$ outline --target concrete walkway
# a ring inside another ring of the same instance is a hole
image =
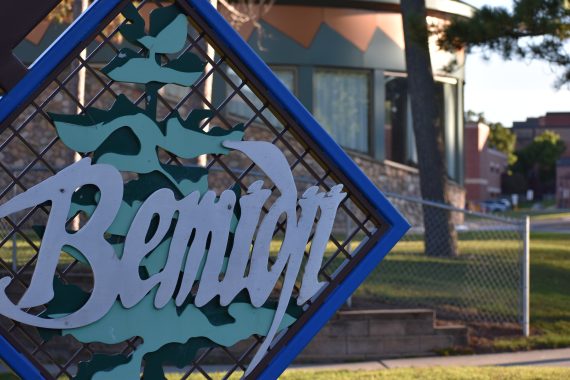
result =
[[[378,361],[357,362],[353,363],[323,364],[295,364],[289,367],[288,371],[302,370],[319,371],[369,371],[399,368],[442,367],[459,367],[463,366],[467,367],[486,366],[543,366],[570,367],[570,348],[565,349],[545,350],[539,350],[523,352],[443,357],[438,356],[432,357],[397,359],[389,359]],[[227,365],[205,365],[201,368],[208,373],[228,371],[231,367]],[[183,372],[183,370],[168,367],[166,372]]]
[[[390,359],[379,361],[375,361],[355,363],[349,363],[329,365],[294,365],[289,369],[322,370],[378,370],[396,368],[442,367],[473,366],[547,366],[570,367],[570,348],[565,349],[543,350],[511,353],[489,354],[460,356],[440,357],[406,358],[408,359]]]
[[[383,370],[397,368],[445,367],[505,366],[539,366],[562,367],[570,367],[570,347],[565,349],[539,350],[523,352],[443,357],[431,357],[396,359],[351,363],[327,364],[294,364],[287,371],[305,370],[318,371],[364,371]],[[228,365],[205,365],[201,368],[207,372],[226,372],[232,367]],[[180,373],[186,370],[173,367],[166,367],[166,373]],[[0,374],[9,371],[0,364]]]

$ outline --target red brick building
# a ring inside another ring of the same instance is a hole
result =
[[[512,130],[517,136],[517,149],[523,148],[532,142],[534,138],[547,130],[552,131],[560,135],[562,140],[565,142],[567,148],[563,154],[561,160],[557,163],[556,174],[556,198],[558,207],[570,208],[570,112],[550,112],[543,116],[536,118],[529,118],[525,121],[519,122],[514,122]]]
[[[556,194],[557,206],[560,208],[570,208],[570,158],[566,157],[558,161],[556,171],[556,184],[557,189]]]
[[[508,167],[508,160],[507,155],[495,149],[489,147],[489,141],[490,127],[483,123],[470,122],[466,124],[465,133],[465,171],[466,175],[465,184],[467,201],[476,202],[498,197],[501,193],[501,176]]]
[[[570,157],[570,112],[550,112],[545,115],[537,118],[529,118],[525,121],[519,122],[514,122],[512,130],[517,136],[517,149],[523,148],[532,142],[536,136],[537,136],[548,130],[552,131],[560,135],[568,148],[566,150],[563,154],[563,157]]]

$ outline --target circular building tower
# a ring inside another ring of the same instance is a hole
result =
[[[297,1],[278,1],[260,18],[258,28],[249,23],[240,26],[239,31],[242,36],[335,139],[384,190],[419,195],[419,186],[415,167],[417,160],[407,88],[407,80],[402,20],[397,0],[326,1],[313,0]],[[464,112],[463,97],[465,56],[463,52],[452,54],[436,49],[435,36],[430,39],[432,63],[437,89],[437,101],[444,126],[445,150],[449,179],[457,185],[455,203],[462,206],[464,169],[463,146]],[[428,23],[441,26],[453,17],[469,17],[475,8],[460,1],[446,0],[427,0]],[[234,98],[229,108],[234,117],[250,118],[251,111]],[[214,85],[214,96],[225,97],[229,92],[220,81]],[[399,181],[385,181],[395,177]]]

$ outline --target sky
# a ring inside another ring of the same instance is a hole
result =
[[[484,60],[482,54],[475,53],[468,55],[466,67],[465,109],[484,113],[486,118],[490,122],[500,122],[506,126],[511,126],[513,121],[521,121],[529,117],[541,116],[548,112],[570,112],[570,91],[568,87],[557,91],[554,87],[556,76],[549,64],[541,62],[505,61],[498,55],[492,55],[489,61]],[[464,1],[478,7],[485,5],[512,7],[512,0],[466,0]]]

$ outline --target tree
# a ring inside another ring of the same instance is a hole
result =
[[[504,127],[501,123],[489,123],[490,130],[489,141],[489,146],[495,149],[500,151],[508,156],[508,163],[510,166],[516,163],[517,157],[515,154],[516,140],[517,136],[509,129]]]
[[[431,65],[428,41],[428,26],[426,20],[426,14],[425,0],[401,0],[401,9],[404,27],[405,47],[405,52],[414,131],[417,151],[421,194],[424,199],[449,204],[446,190],[447,184],[447,172],[444,157],[444,148],[441,116],[435,101],[435,84]],[[457,255],[457,235],[451,220],[451,213],[447,210],[424,205],[423,214],[425,233],[425,255],[450,257]]]
[[[567,48],[567,43],[570,38],[570,2],[566,0],[514,0],[512,12],[502,7],[495,7],[485,6],[475,12],[474,16],[470,19],[460,18],[454,18],[450,24],[444,28],[443,33],[438,33],[438,45],[445,50],[456,51],[465,49],[481,48],[485,52],[496,52],[502,55],[504,59],[518,58],[543,60],[562,70],[555,84],[559,87],[566,85],[570,86],[570,54]]]
[[[239,1],[225,0],[216,0],[222,7],[220,10],[224,16],[231,24],[235,29],[239,29],[243,25],[251,22],[254,28],[261,32],[262,26],[259,21],[264,14],[267,13],[275,2],[275,0],[243,0]]]
[[[543,192],[553,192],[555,189],[556,163],[560,158],[566,149],[565,143],[557,133],[550,131],[546,131],[535,138],[531,144],[517,152],[518,161],[514,166],[514,171],[527,176],[529,187],[535,191],[539,198]]]
[[[485,123],[485,117],[483,112],[476,112],[472,110],[467,110],[465,113],[465,117],[466,121],[471,122],[481,122]]]

